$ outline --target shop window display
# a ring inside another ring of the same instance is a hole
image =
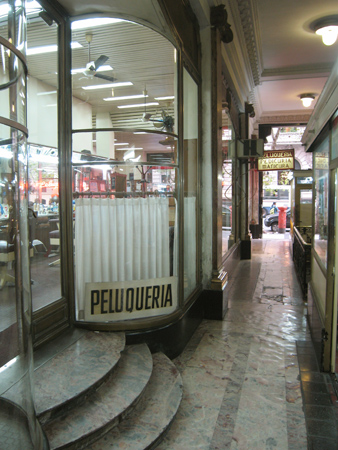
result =
[[[178,307],[177,211],[178,147],[177,143],[176,82],[176,51],[170,42],[150,29],[127,21],[117,21],[92,28],[73,26],[72,39],[84,45],[78,53],[73,52],[72,71],[73,93],[73,141],[72,145],[75,273],[76,319],[92,322],[111,322],[168,314]],[[148,60],[148,71],[140,76],[137,61],[138,57]],[[126,35],[138,35],[137,39],[126,48],[123,41]],[[103,44],[109,42],[110,50]]]

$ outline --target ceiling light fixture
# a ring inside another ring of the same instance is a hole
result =
[[[155,100],[162,101],[170,100],[174,100],[175,98],[175,96],[165,96],[161,97],[155,97]]]
[[[315,98],[315,94],[311,94],[307,93],[308,94],[302,94],[299,96],[302,102],[304,107],[310,107],[312,103]]]
[[[86,28],[99,26],[112,24],[115,23],[124,22],[126,21],[122,19],[112,18],[91,18],[87,19],[83,19],[72,22],[71,27],[72,30],[77,30]]]
[[[82,86],[82,89],[87,90],[105,89],[107,88],[112,89],[110,88],[120,87],[129,86],[133,85],[133,83],[128,81],[129,82],[118,82],[105,84],[95,85]]]
[[[315,32],[318,35],[322,36],[322,42],[328,46],[332,45],[336,42],[338,35],[338,15],[331,15],[316,20],[312,22],[309,26],[311,30]]]
[[[135,99],[144,98],[145,96],[143,94],[138,94],[136,95],[123,96],[115,97],[103,98],[104,101],[113,101],[122,100]]]
[[[151,102],[149,103],[142,103],[138,104],[124,105],[117,106],[117,108],[121,109],[128,108],[135,108],[149,106],[159,106],[159,103],[157,102]]]
[[[56,52],[58,51],[58,47],[55,43],[55,45],[49,45],[36,47],[28,48],[27,51],[27,55],[32,55],[48,53]],[[76,42],[71,42],[71,48],[73,49],[80,48],[84,47],[81,44],[75,41]]]

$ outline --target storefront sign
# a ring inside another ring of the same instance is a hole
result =
[[[85,320],[93,322],[110,322],[143,318],[172,313],[177,309],[177,277],[162,278],[136,281],[114,282],[86,283],[85,292]]]
[[[258,170],[262,171],[285,170],[294,170],[294,149],[288,149],[286,150],[264,151],[264,155],[262,158],[258,158]]]

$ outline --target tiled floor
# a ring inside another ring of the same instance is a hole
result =
[[[283,240],[284,234],[267,239],[252,241],[252,260],[240,262],[229,288],[229,309],[223,321],[203,321],[183,353],[175,361],[181,372],[184,384],[184,397],[176,419],[163,442],[158,446],[158,450],[188,450],[192,449],[211,450],[221,449],[242,450],[325,450],[338,449],[337,418],[337,401],[328,374],[319,373],[306,321],[306,309],[292,264],[288,240]]]

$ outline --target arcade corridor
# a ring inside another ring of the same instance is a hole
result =
[[[306,320],[306,305],[303,301],[290,254],[289,233],[285,235],[274,234],[252,242],[252,260],[240,262],[229,291],[229,309],[223,321],[203,321],[183,353],[175,361],[182,374],[184,386],[184,396],[177,416],[164,442],[158,446],[158,450],[183,449],[280,450],[329,450],[338,448],[338,403],[328,374],[320,373],[316,360]]]

